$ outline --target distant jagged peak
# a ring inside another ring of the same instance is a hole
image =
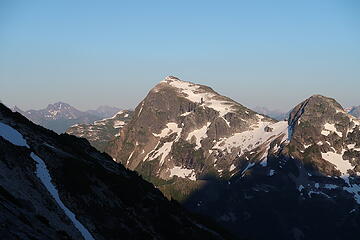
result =
[[[65,109],[73,108],[70,104],[63,102],[59,101],[52,104],[49,104],[47,107],[47,109],[56,109],[60,110]]]
[[[289,125],[296,135],[298,140],[301,139],[305,141],[309,144],[315,141],[320,142],[332,142],[332,140],[346,140],[349,134],[353,132],[360,123],[360,121],[353,116],[346,112],[343,108],[335,99],[317,94],[310,97],[296,106],[290,114],[289,121]],[[336,144],[340,146],[339,142]]]

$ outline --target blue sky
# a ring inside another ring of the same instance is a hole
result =
[[[24,109],[45,107],[49,102],[64,101],[84,110],[105,104],[126,108],[134,108],[153,86],[168,75],[174,75],[186,80],[211,86],[217,91],[247,106],[265,106],[272,109],[287,110],[312,94],[318,93],[336,98],[343,106],[360,105],[360,1],[339,0],[285,1],[94,1],[38,1],[0,0],[0,100],[9,105],[17,105]]]

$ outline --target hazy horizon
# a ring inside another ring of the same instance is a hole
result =
[[[168,75],[174,75],[183,80],[210,86],[216,91],[250,108],[258,106],[274,110],[287,111],[313,94],[321,94],[335,99],[344,107],[360,105],[358,91],[360,84],[360,3],[356,1],[304,1],[298,2],[278,1],[258,1],[254,2],[236,1],[219,2],[211,1],[184,1],[173,3],[166,1],[141,1],[136,4],[132,1],[63,1],[59,2],[14,0],[0,2],[0,99],[9,106],[16,105],[23,110],[44,108],[50,103],[63,101],[81,110],[95,109],[102,104],[126,109],[133,108],[144,98],[149,90]]]
[[[137,106],[146,96],[146,94],[136,105],[128,107],[119,106],[114,104],[110,104],[94,105],[93,107],[87,108],[82,108],[73,104],[72,103],[61,100],[53,101],[37,107],[23,108],[19,105],[10,104],[0,99],[0,102],[4,103],[6,106],[11,107],[17,107],[24,111],[45,109],[49,104],[54,104],[60,102],[66,103],[74,107],[79,110],[83,111],[94,110],[100,107],[104,106],[111,107],[115,107],[124,110],[128,109],[129,110],[134,110]],[[304,100],[311,96],[311,95],[307,97],[303,99],[296,103],[294,103],[294,105],[288,109],[283,109],[267,107],[266,105],[248,105],[242,104],[243,103],[237,101],[237,102],[255,111],[259,108],[265,109],[271,111],[277,111],[281,113],[285,113],[288,112],[298,104]],[[353,107],[358,106],[360,106],[360,104],[348,105],[344,105],[336,99],[334,100],[336,100],[341,104],[343,108]],[[316,95],[317,94],[312,94],[312,95]],[[325,96],[328,97],[332,97],[330,96]],[[236,101],[236,99],[232,99],[234,100]],[[219,93],[222,95],[224,94]],[[151,90],[150,88],[149,91]],[[226,96],[228,95],[223,95]]]

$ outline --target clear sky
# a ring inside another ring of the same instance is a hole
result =
[[[49,102],[64,101],[83,110],[105,104],[126,108],[134,108],[153,86],[168,75],[174,75],[182,79],[211,86],[215,90],[247,106],[265,106],[271,109],[287,110],[312,94],[318,93],[336,98],[343,106],[360,105],[360,1],[337,0],[283,1],[210,1],[185,1],[148,1],[94,1],[66,0],[56,1],[0,0],[0,100],[9,105],[16,105],[24,109],[45,107]]]

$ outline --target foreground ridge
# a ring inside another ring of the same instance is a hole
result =
[[[194,239],[224,239],[217,231],[198,220],[184,210],[174,201],[169,201],[151,184],[145,181],[135,173],[114,162],[110,157],[95,150],[86,140],[64,134],[58,135],[34,124],[19,114],[12,112],[0,103],[0,173],[2,177],[0,181],[0,198],[1,202],[0,211],[0,235],[2,239],[142,239],[183,239],[187,237]]]

